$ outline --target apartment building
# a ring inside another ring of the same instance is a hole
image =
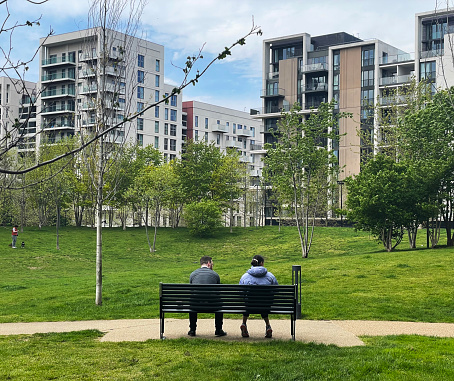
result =
[[[95,132],[100,125],[107,127],[114,125],[145,109],[151,104],[161,100],[171,92],[172,87],[164,83],[164,47],[158,44],[111,30],[93,28],[85,30],[52,36],[40,40],[40,78],[38,85],[40,92],[38,104],[40,135],[39,141],[55,142],[76,134],[86,132]],[[146,111],[136,119],[111,132],[107,139],[115,143],[127,142],[144,146],[151,145],[159,149],[170,159],[175,157],[181,149],[184,135],[182,124],[182,94],[173,96],[168,104],[163,103]],[[166,135],[166,131],[171,131],[171,140]]]
[[[186,114],[187,138],[197,141],[215,142],[213,143],[223,151],[229,148],[236,149],[240,154],[240,160],[247,164],[250,176],[257,177],[262,175],[263,162],[262,159],[265,152],[263,149],[263,129],[260,120],[252,118],[249,113],[209,104],[197,101],[185,101],[183,104],[183,110]]]
[[[0,77],[0,143],[4,148],[17,141],[17,147],[19,152],[35,148],[36,128],[36,83],[5,77]],[[22,125],[20,129],[13,128],[17,119]]]
[[[262,94],[262,109],[252,110],[253,117],[263,121],[265,143],[272,143],[275,139],[271,131],[276,130],[282,111],[288,111],[296,101],[302,107],[301,116],[306,117],[311,112],[315,112],[321,102],[336,101],[335,112],[350,112],[354,118],[341,119],[337,128],[340,135],[339,143],[328,142],[337,156],[341,172],[338,179],[341,184],[345,177],[359,173],[362,164],[369,154],[376,153],[383,138],[380,127],[372,106],[379,102],[379,107],[387,108],[394,99],[389,96],[391,89],[398,93],[413,80],[427,80],[433,83],[433,90],[454,86],[454,8],[449,10],[420,13],[415,15],[415,52],[406,52],[377,39],[363,40],[343,32],[317,36],[304,33],[263,40]]]

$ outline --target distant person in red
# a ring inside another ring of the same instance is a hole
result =
[[[16,225],[15,224],[12,230],[12,248],[16,248],[16,243],[18,235],[18,226]]]

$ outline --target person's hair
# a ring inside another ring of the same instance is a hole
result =
[[[251,263],[252,266],[259,266],[259,265],[264,263],[264,258],[260,255],[255,255],[252,260]]]
[[[207,264],[211,262],[212,261],[212,257],[208,256],[204,256],[202,257],[201,257],[200,261],[200,265]]]

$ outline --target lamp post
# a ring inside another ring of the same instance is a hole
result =
[[[344,181],[337,181],[337,183],[340,187],[340,209],[343,209],[343,189]],[[343,227],[343,214],[341,214],[341,227]]]

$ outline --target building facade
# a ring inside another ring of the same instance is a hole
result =
[[[2,147],[7,147],[15,143],[19,152],[31,150],[34,150],[36,137],[36,83],[14,79],[6,77],[0,77],[0,143]],[[15,127],[16,120],[20,122],[21,126],[20,128]]]
[[[94,28],[50,37],[41,40],[40,59],[40,80],[38,84],[40,91],[38,102],[40,141],[56,142],[78,133],[93,132],[101,125],[105,128],[112,126],[158,102],[171,92],[172,87],[164,84],[164,46],[114,31]],[[144,112],[143,114],[110,133],[107,139],[119,143],[126,142],[143,146],[151,145],[163,152],[165,156],[171,159],[175,157],[181,149],[184,135],[182,125],[182,95],[174,95],[168,104],[163,103]]]
[[[213,142],[219,148],[224,151],[229,148],[235,149],[239,152],[241,161],[247,164],[249,175],[253,177],[258,177],[262,175],[263,162],[262,159],[264,153],[263,146],[263,128],[260,120],[252,118],[249,113],[209,104],[197,101],[185,101],[183,104],[183,111],[186,115],[187,134],[187,138],[196,141],[205,141],[209,143]]]

